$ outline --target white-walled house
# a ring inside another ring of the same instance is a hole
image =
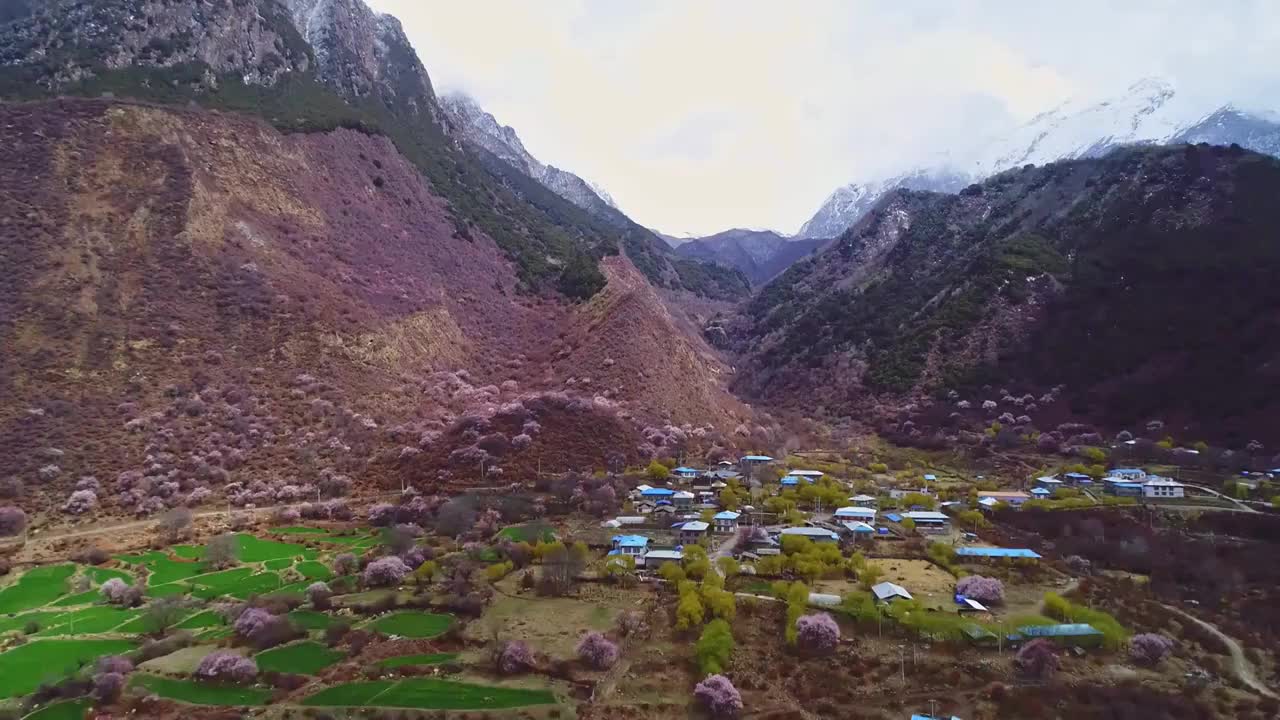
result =
[[[1149,479],[1142,484],[1143,498],[1159,499],[1180,498],[1185,497],[1185,488],[1181,483],[1168,478],[1149,476]]]

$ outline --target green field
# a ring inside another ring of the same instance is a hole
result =
[[[283,646],[264,651],[254,657],[260,670],[309,675],[317,674],[321,670],[339,662],[346,656],[343,652],[334,650],[315,642],[305,641]]]
[[[200,629],[214,627],[220,627],[226,624],[225,620],[217,611],[206,610],[197,613],[186,618],[175,626],[177,629]]]
[[[124,640],[94,639],[72,640],[39,640],[15,647],[0,655],[0,697],[14,697],[28,694],[46,680],[61,680],[102,656],[128,653],[136,647],[135,643]]]
[[[425,654],[391,657],[376,662],[378,666],[386,668],[397,668],[401,667],[442,664],[454,661],[458,657],[458,653],[436,653],[432,654]]]
[[[265,570],[276,571],[284,570],[293,566],[294,560],[290,558],[282,558],[264,562],[263,567]]]
[[[132,586],[135,581],[134,577],[125,571],[107,568],[91,567],[86,569],[84,574],[90,578],[94,583],[100,585],[113,578],[117,578]]]
[[[554,530],[549,525],[533,523],[529,524],[509,526],[498,532],[497,537],[515,542],[526,542],[530,544],[535,544],[540,541],[547,542],[552,542],[555,538]]]
[[[304,578],[311,580],[316,580],[327,581],[333,578],[333,574],[330,568],[321,562],[312,560],[298,562],[295,568]]]
[[[43,628],[53,620],[63,614],[62,612],[44,610],[21,614],[11,617],[0,617],[0,633],[15,631],[25,631],[26,626],[31,623],[35,623],[38,627]]]
[[[375,620],[369,625],[374,629],[385,634],[411,638],[431,638],[444,633],[451,625],[454,619],[451,615],[419,612],[413,611],[404,611],[389,614]]]
[[[318,555],[317,551],[297,544],[259,538],[248,534],[237,534],[238,552],[238,558],[241,562],[250,563],[255,563],[284,558],[292,558],[299,557],[310,560],[315,559]]]
[[[23,720],[84,720],[91,705],[90,700],[74,700],[54,703],[23,716]]]
[[[349,683],[325,689],[306,699],[303,704],[314,706],[345,707],[381,707],[448,710],[475,710],[500,709],[556,703],[555,696],[548,690],[532,690],[478,685],[431,678],[411,678],[396,682],[382,681]]]
[[[59,599],[66,591],[67,581],[76,572],[75,565],[56,565],[34,568],[27,571],[13,584],[0,591],[0,614],[10,614],[42,606]]]
[[[267,704],[273,694],[271,690],[253,687],[244,687],[209,684],[192,680],[172,679],[135,672],[129,685],[142,687],[162,697],[194,704],[222,706],[257,706]]]
[[[113,606],[92,606],[83,609],[62,613],[52,618],[47,619],[38,635],[44,637],[103,633],[108,632],[140,617],[143,611],[134,609],[125,609]]]
[[[309,610],[296,610],[288,613],[289,619],[302,628],[308,630],[322,630],[326,629],[336,621],[333,618],[325,613]]]
[[[91,604],[101,599],[101,594],[99,590],[90,590],[78,594],[66,596],[50,604],[50,607],[64,607]]]
[[[300,526],[288,526],[290,527],[273,528],[270,532],[277,534],[294,535],[325,535],[330,534],[326,529]]]

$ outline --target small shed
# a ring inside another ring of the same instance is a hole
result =
[[[872,592],[877,602],[891,602],[898,599],[913,600],[911,594],[902,586],[886,581],[878,584],[872,587]]]

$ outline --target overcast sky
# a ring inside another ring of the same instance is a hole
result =
[[[940,153],[962,151],[980,137],[996,135],[1071,97],[1107,98],[1143,77],[1160,76],[1207,106],[1233,101],[1246,107],[1280,109],[1280,0],[1180,2],[1168,0],[857,1],[545,0],[368,0],[375,9],[399,16],[439,91],[463,90],[518,134],[535,157],[603,185],[634,220],[663,232],[705,234],[736,226],[796,231],[835,187],[929,162]]]

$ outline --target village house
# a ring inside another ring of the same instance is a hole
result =
[[[834,514],[834,518],[838,521],[849,521],[874,522],[877,514],[877,510],[872,508],[850,506],[837,509]]]
[[[613,549],[607,554],[612,555],[623,555],[638,558],[646,553],[649,542],[649,538],[641,535],[615,535],[612,539]]]
[[[1090,625],[1081,623],[1072,624],[1038,625],[1019,628],[1015,635],[1010,636],[1010,640],[1016,643],[1039,638],[1046,638],[1057,644],[1068,646],[1093,646],[1100,645],[1104,638],[1103,633]]]
[[[891,488],[888,493],[891,498],[899,501],[909,494],[920,494],[930,496],[935,495],[928,488],[914,489]]]
[[[705,522],[696,520],[683,523],[679,529],[679,536],[682,544],[696,543],[705,537],[709,528],[709,524]]]
[[[980,504],[983,498],[993,498],[998,502],[1007,504],[1014,507],[1018,507],[1031,498],[1030,494],[1020,491],[980,491],[978,494]]]
[[[779,533],[779,537],[793,536],[806,537],[815,542],[837,542],[839,538],[835,532],[822,528],[805,526],[803,527],[793,527],[783,528]]]
[[[1042,487],[1035,487],[1030,492],[1034,499],[1049,499],[1052,495],[1051,491]]]
[[[859,494],[848,499],[856,506],[863,507],[874,507],[878,505],[878,501],[876,497],[864,494]]]
[[[740,515],[738,512],[725,510],[718,513],[713,516],[713,531],[718,534],[727,534],[736,532],[738,528],[738,522]]]
[[[749,468],[773,462],[773,457],[762,455],[747,455],[740,458],[739,464],[739,468]]]
[[[1035,482],[1035,486],[1049,491],[1050,493],[1066,485],[1063,481],[1055,477],[1049,476],[1042,477],[1039,477]]]
[[[875,536],[876,532],[875,528],[871,525],[865,522],[858,521],[842,522],[841,525],[845,531],[853,536],[855,540],[867,539]]]
[[[1181,498],[1185,497],[1184,485],[1172,479],[1154,476],[1150,476],[1148,480],[1143,484],[1143,494],[1144,498],[1158,499]]]
[[[873,586],[871,589],[876,601],[879,602],[888,603],[898,599],[913,600],[911,594],[902,586],[886,581]]]
[[[793,476],[804,478],[811,483],[824,476],[824,472],[813,470],[793,470],[786,474]]]
[[[1120,497],[1141,497],[1144,493],[1144,482],[1141,480],[1129,480],[1122,477],[1106,477],[1103,481],[1104,492],[1108,494]]]
[[[640,493],[642,498],[654,501],[670,500],[675,493],[675,491],[668,488],[663,488],[649,487]]]
[[[692,493],[684,491],[674,492],[671,498],[673,505],[678,509],[687,509],[692,506],[695,497]]]
[[[1000,560],[1041,560],[1041,555],[1032,550],[1025,548],[1000,548],[978,547],[956,547],[955,556],[968,559],[993,561]]]
[[[1080,486],[1083,485],[1092,485],[1092,479],[1087,475],[1083,473],[1073,472],[1069,472],[1062,475],[1067,484]]]
[[[673,469],[672,474],[678,478],[686,481],[695,479],[701,474],[699,470],[684,466]]]
[[[1127,481],[1142,481],[1147,478],[1147,474],[1143,469],[1129,468],[1114,468],[1107,471],[1106,477],[1111,478],[1116,478]]]
[[[950,518],[946,514],[935,511],[911,511],[903,515],[912,520],[917,531],[926,534],[936,534],[945,533],[950,530]]]
[[[643,565],[645,569],[655,571],[661,568],[662,565],[673,562],[677,564],[681,563],[683,558],[683,554],[680,550],[668,549],[659,550],[655,549],[647,552],[643,557]]]

